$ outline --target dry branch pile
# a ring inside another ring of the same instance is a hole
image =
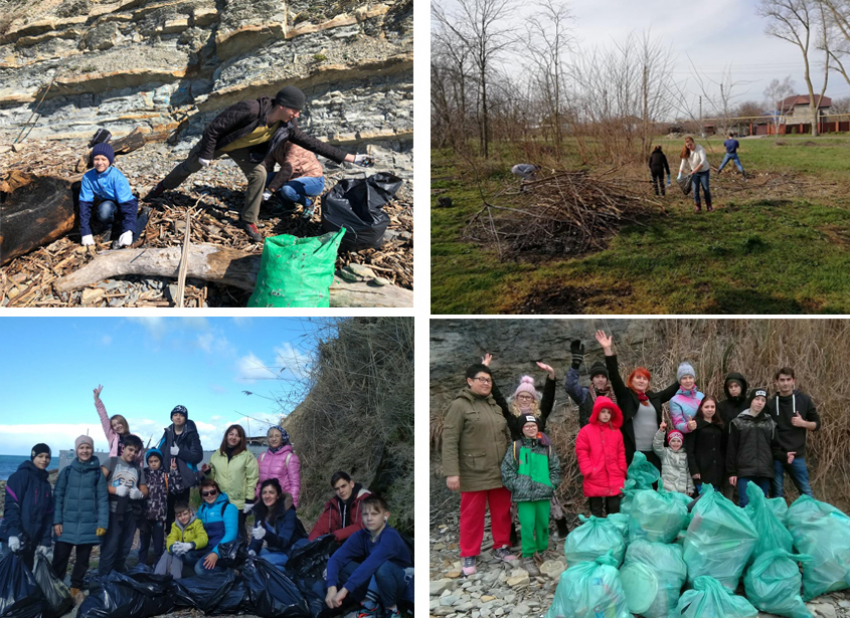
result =
[[[619,225],[625,222],[637,223],[641,217],[651,213],[661,212],[661,202],[648,197],[631,182],[623,178],[618,168],[599,173],[592,173],[586,170],[571,171],[559,169],[546,178],[511,186],[495,194],[470,221],[463,233],[466,239],[496,246],[501,257],[517,257],[530,254],[558,255],[579,253],[593,249],[601,249]]]
[[[79,233],[76,229],[66,236],[17,258],[0,268],[0,306],[22,307],[115,306],[132,307],[171,306],[176,279],[130,276],[102,282],[85,290],[59,294],[52,287],[56,280],[75,271],[94,259],[80,245]],[[245,180],[238,168],[218,161],[210,171],[195,174],[177,189],[154,201],[146,231],[135,246],[156,248],[182,246],[187,210],[191,213],[191,244],[205,243],[260,254],[263,245],[251,241],[237,225],[239,210],[243,204]],[[403,190],[384,209],[391,221],[383,247],[354,253],[342,252],[337,259],[337,270],[351,263],[366,265],[378,275],[401,287],[413,289],[413,225],[412,198]],[[13,170],[45,175],[78,178],[77,163],[85,148],[82,143],[30,142],[22,153],[7,153],[1,181]],[[134,191],[143,195],[183,157],[177,154],[171,155],[163,144],[150,144],[126,156],[116,157],[115,165],[127,176]],[[189,279],[186,286],[184,307],[245,306],[250,293],[225,285]],[[321,236],[320,206],[311,220],[302,220],[299,215],[277,214],[263,204],[258,225],[265,236],[288,234],[300,237]],[[326,188],[330,189],[344,174],[340,169],[329,165],[326,171]],[[96,237],[98,252],[110,248]]]

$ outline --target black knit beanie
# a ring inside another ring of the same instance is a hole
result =
[[[51,448],[46,444],[42,443],[38,443],[32,448],[31,455],[31,462],[39,455],[43,453],[47,453],[52,459]]]
[[[304,108],[306,100],[304,93],[298,88],[294,86],[286,86],[279,91],[273,101],[278,105],[300,111]]]
[[[188,421],[188,413],[187,408],[181,405],[176,405],[172,410],[170,416],[171,418],[175,414],[182,414]]]
[[[591,379],[597,375],[603,375],[607,378],[609,377],[607,368],[605,364],[599,361],[594,362],[589,371]]]

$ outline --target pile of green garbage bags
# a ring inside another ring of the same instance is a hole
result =
[[[850,518],[835,507],[803,495],[789,507],[779,498],[768,500],[753,482],[747,487],[748,507],[741,509],[710,486],[693,503],[687,496],[650,488],[657,473],[648,470],[639,452],[629,470],[628,490],[629,511],[602,518],[580,518],[583,523],[568,535],[564,549],[568,567],[561,575],[547,618],[628,618],[635,615],[647,618],[753,618],[761,611],[789,618],[813,618],[804,602],[831,591],[850,588]],[[744,596],[735,594],[743,580]]]

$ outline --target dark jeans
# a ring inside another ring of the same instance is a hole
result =
[[[193,567],[195,575],[201,576],[216,571],[220,571],[224,569],[219,563],[212,569],[207,569],[204,565],[204,559],[212,552],[210,547],[199,550],[191,550],[183,556],[183,562],[184,566]]]
[[[360,563],[355,561],[351,561],[341,567],[338,575],[337,590],[340,590],[354,571],[360,566]],[[369,587],[369,581],[367,583],[354,590],[350,590],[348,597],[354,602],[360,602],[364,600]]]
[[[743,508],[748,504],[747,485],[752,482],[756,484],[763,492],[766,498],[769,494],[771,480],[768,478],[758,478],[738,477],[737,485],[739,496],[739,506]]]
[[[604,517],[603,512],[603,503],[607,510],[607,514],[619,513],[620,507],[621,496],[616,496],[614,497],[608,497],[604,498],[600,497],[590,497],[589,500],[590,509],[593,516],[600,517]]]
[[[711,206],[711,196],[709,186],[709,171],[704,171],[700,172],[695,172],[692,176],[692,188],[695,205],[700,206],[700,195],[699,190],[701,184],[705,198],[705,200],[707,205]]]
[[[165,530],[171,530],[171,525],[175,522],[174,508],[175,504],[182,501],[189,502],[191,488],[188,488],[178,493],[169,492],[167,499],[167,509]]]
[[[126,559],[132,544],[136,529],[137,517],[129,512],[120,516],[110,512],[109,526],[101,547],[101,553],[98,571],[99,575],[105,575],[114,570],[122,573],[126,571]]]
[[[654,190],[656,196],[665,196],[664,171],[663,169],[659,171],[655,170],[651,170],[652,180]]]
[[[772,480],[771,491],[772,497],[784,497],[784,474],[787,471],[798,491],[802,495],[807,495],[814,498],[810,485],[808,472],[804,457],[796,457],[790,465],[783,461],[774,460],[774,479]]]
[[[100,226],[101,231],[111,229],[114,238],[117,240],[117,236],[121,234],[122,229],[121,226],[116,226],[116,215],[120,209],[118,205],[112,200],[104,200],[94,207],[93,218],[96,224]],[[144,229],[148,220],[148,214],[137,214],[135,223],[132,227],[133,233],[133,239],[136,240]]]
[[[76,558],[74,567],[71,576],[71,587],[79,589],[83,587],[84,578],[89,566],[90,556],[94,544],[86,544],[76,545],[56,541],[54,545],[54,557],[52,565],[55,573],[60,579],[64,581],[70,556],[73,549],[76,548]]]
[[[152,520],[145,520],[144,525],[139,527],[140,535],[139,564],[146,564],[150,546],[153,540],[153,563],[156,564],[163,552],[165,535],[163,522]]]
[[[388,560],[378,568],[371,580],[369,588],[376,589],[381,605],[385,609],[395,606],[401,601],[414,602],[413,593],[413,577],[406,577],[405,570]]]
[[[247,541],[247,536],[246,525],[247,515],[243,511],[239,511],[239,527],[237,535],[237,540],[242,541]]]

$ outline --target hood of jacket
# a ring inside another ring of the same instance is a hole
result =
[[[341,500],[338,495],[332,498],[332,502],[335,502],[338,509],[341,509],[345,504],[352,505],[363,495],[367,495],[371,492],[363,488],[362,484],[356,482],[353,488],[349,499],[346,501]]]
[[[761,422],[765,420],[772,420],[765,407],[761,412],[757,415],[751,412],[750,407],[740,413],[737,417],[744,417],[755,420],[757,422]]]
[[[623,422],[623,416],[621,410],[610,398],[603,396],[598,396],[595,400],[592,413],[589,422],[594,425],[601,424],[598,419],[598,415],[603,408],[607,408],[611,410],[611,424],[614,429],[621,429]]]
[[[726,377],[724,383],[724,391],[727,398],[739,404],[743,399],[747,397],[748,387],[747,381],[741,373],[731,372]],[[728,389],[728,384],[729,380],[736,380],[742,383],[742,394],[738,397],[732,397]]]
[[[77,457],[68,465],[73,469],[82,472],[86,472],[93,470],[100,471],[100,462],[98,457],[93,455],[87,462],[81,462]]]
[[[174,522],[181,531],[185,531],[193,522],[197,520],[197,516],[194,510],[190,509],[190,519],[185,526],[181,524],[177,519],[176,516]]]

